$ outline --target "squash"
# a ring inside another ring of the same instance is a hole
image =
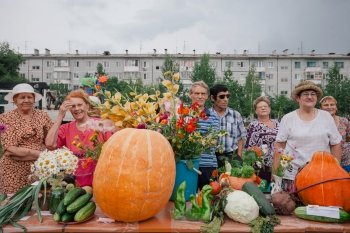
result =
[[[174,153],[170,144],[164,136],[154,130],[127,128],[119,131],[112,135],[104,145],[94,173],[93,184],[93,193],[95,200],[105,215],[117,221],[129,222],[133,222],[145,220],[157,214],[168,202],[174,187],[175,179],[175,164]]]
[[[255,182],[257,176],[254,173],[252,176],[248,178],[238,177],[230,176],[228,177],[230,185],[233,189],[238,190],[242,190],[243,185],[247,182]]]
[[[350,211],[350,175],[341,167],[331,153],[318,151],[313,154],[311,161],[296,175],[295,183],[298,194],[304,205],[312,204],[310,205],[331,206],[337,206],[341,207],[348,212]]]

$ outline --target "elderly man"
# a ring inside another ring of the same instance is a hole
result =
[[[213,149],[203,153],[200,158],[199,169],[202,173],[202,174],[198,176],[198,188],[201,189],[205,184],[209,184],[210,180],[213,170],[217,169],[217,161],[215,153],[215,149]],[[189,95],[193,103],[198,103],[200,109],[205,109],[205,103],[208,98],[209,90],[207,84],[202,81],[197,81],[192,84],[190,90]],[[220,130],[219,120],[217,116],[212,114],[206,109],[207,120],[200,119],[198,123],[199,126],[198,131],[202,134],[206,134],[211,127],[215,132]]]

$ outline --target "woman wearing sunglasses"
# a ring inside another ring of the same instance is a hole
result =
[[[247,140],[245,146],[245,148],[256,146],[263,148],[264,152],[264,167],[259,173],[260,177],[270,183],[271,177],[271,170],[273,158],[273,144],[275,141],[277,135],[279,123],[278,121],[270,118],[271,107],[269,98],[265,96],[261,96],[256,99],[253,103],[254,108],[257,116],[257,120],[251,122],[247,129]]]

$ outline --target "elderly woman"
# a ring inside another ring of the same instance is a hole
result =
[[[45,138],[53,123],[46,112],[34,108],[34,103],[39,101],[42,97],[40,94],[36,93],[31,85],[23,83],[15,86],[12,91],[5,96],[5,100],[12,102],[16,105],[16,109],[0,115],[0,123],[5,124],[6,126],[6,131],[1,134],[1,142],[4,149],[4,153],[0,160],[0,193],[14,193],[31,182],[28,177],[31,173],[31,165],[38,157],[41,151],[45,150]]]
[[[291,168],[285,171],[282,183],[282,188],[286,191],[293,192],[295,188],[294,184],[294,180],[299,168],[306,164],[311,158],[315,151],[329,151],[340,162],[341,150],[341,136],[339,133],[332,117],[328,112],[315,108],[317,101],[321,99],[323,93],[321,89],[311,81],[303,81],[296,86],[292,93],[292,97],[299,105],[298,109],[285,115],[281,121],[276,139],[275,147],[285,149],[295,157],[291,164]],[[277,155],[273,166],[275,170],[280,163]]]
[[[350,126],[349,122],[347,118],[336,115],[337,109],[337,102],[335,98],[331,96],[324,96],[320,101],[320,105],[321,109],[329,112],[332,116],[338,129],[338,130],[342,137],[342,149],[341,164],[344,169],[350,173]]]
[[[51,149],[59,148],[64,146],[71,150],[76,155],[80,158],[76,174],[78,176],[83,173],[90,172],[94,169],[95,163],[94,161],[87,167],[84,167],[88,165],[83,165],[86,149],[94,149],[94,142],[91,140],[94,136],[96,132],[96,126],[99,126],[97,137],[97,141],[101,143],[105,142],[113,133],[114,127],[113,125],[108,124],[109,122],[90,117],[89,112],[93,109],[93,105],[90,100],[88,95],[82,90],[76,90],[69,93],[65,100],[60,107],[58,116],[53,126],[48,133],[46,140],[46,146]],[[74,119],[72,122],[61,125],[66,113],[69,109]],[[79,185],[84,186],[81,182]]]
[[[264,155],[264,159],[265,167],[260,171],[259,176],[264,179],[270,182],[271,178],[271,170],[273,159],[273,145],[275,141],[278,130],[279,122],[273,119],[270,119],[271,105],[269,98],[265,96],[257,98],[253,103],[257,117],[257,120],[250,123],[247,129],[247,138],[245,148],[256,146],[261,148],[265,147],[267,152],[266,151]]]

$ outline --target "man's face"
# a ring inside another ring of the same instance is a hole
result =
[[[197,102],[198,103],[200,107],[204,107],[205,103],[205,102],[208,98],[208,94],[207,90],[203,87],[199,86],[193,86],[190,92],[190,97],[193,103]]]
[[[215,106],[221,109],[226,109],[228,107],[228,103],[229,101],[230,95],[228,91],[224,91],[226,92],[219,92],[216,97],[215,99],[214,96],[211,96],[211,99],[214,105]]]

